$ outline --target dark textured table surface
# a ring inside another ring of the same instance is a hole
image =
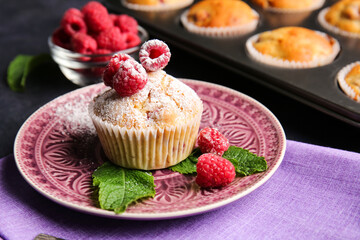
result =
[[[28,77],[25,91],[20,93],[11,91],[6,82],[6,72],[10,61],[18,54],[29,54],[34,55],[42,53],[48,53],[47,38],[58,25],[61,17],[65,10],[71,7],[81,8],[87,1],[83,0],[74,0],[64,1],[60,0],[6,1],[1,0],[0,19],[0,69],[1,73],[0,98],[0,109],[1,113],[0,128],[0,158],[13,152],[13,145],[16,134],[24,121],[37,109],[51,100],[65,93],[78,88],[63,76],[55,63],[50,62],[37,69]],[[360,129],[345,123],[267,88],[260,85],[227,70],[170,45],[172,53],[172,60],[165,70],[170,74],[176,77],[195,79],[216,83],[232,88],[252,97],[266,106],[280,121],[288,139],[351,151],[360,152]]]

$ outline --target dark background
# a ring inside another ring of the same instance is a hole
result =
[[[65,93],[78,88],[63,76],[55,63],[50,61],[42,65],[30,74],[27,80],[25,91],[20,93],[11,91],[6,82],[7,68],[11,60],[18,54],[25,54],[36,55],[42,53],[48,53],[47,38],[58,25],[63,13],[70,7],[80,8],[88,1],[82,0],[72,0],[68,1],[58,0],[40,0],[24,1],[18,0],[6,1],[0,0],[1,7],[0,12],[0,72],[1,76],[0,91],[0,110],[1,114],[0,127],[0,158],[13,152],[13,145],[16,134],[24,121],[37,109],[51,100]],[[235,89],[257,100],[267,107],[278,118],[284,129],[287,139],[358,152],[360,152],[359,142],[360,129],[343,122],[269,89],[214,64],[175,47],[170,44],[172,58],[166,69],[168,73],[176,77],[195,79],[216,83]]]

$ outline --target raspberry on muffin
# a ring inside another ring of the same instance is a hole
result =
[[[170,60],[171,54],[169,49],[167,45],[163,42],[159,40],[154,39],[154,40],[147,41],[146,44],[143,44],[139,52],[139,58],[141,63],[147,71],[155,71],[161,69],[162,69],[167,65]]]
[[[147,82],[147,75],[145,70],[142,65],[137,62],[132,58],[126,60],[120,65],[119,69],[113,78],[113,83],[112,85],[115,91],[121,96],[130,96],[140,91],[144,87]]]

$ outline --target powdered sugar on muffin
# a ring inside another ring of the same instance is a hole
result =
[[[177,122],[186,122],[189,117],[192,117],[200,111],[201,101],[195,92],[190,88],[178,80],[161,70],[156,72],[150,72],[148,75],[148,81],[144,88],[134,95],[127,97],[120,97],[115,90],[110,90],[96,98],[94,106],[94,113],[102,119],[113,124],[121,127],[132,128],[163,127],[174,124]]]

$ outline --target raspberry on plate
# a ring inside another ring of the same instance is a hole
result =
[[[228,139],[217,130],[218,129],[212,128],[207,128],[209,127],[202,129],[199,133],[197,140],[197,143],[202,153],[211,153],[216,154],[220,156],[222,156],[224,152],[228,149],[230,144],[229,143]]]
[[[147,74],[145,70],[142,65],[137,62],[133,59],[126,59],[120,66],[119,70],[115,75],[113,79],[113,88],[119,95],[123,97],[132,95],[143,89],[147,82]]]
[[[97,48],[97,44],[95,40],[90,36],[84,33],[79,32],[74,34],[71,40],[71,45],[73,50],[79,53],[86,54],[90,54],[94,53]]]
[[[162,69],[167,65],[170,60],[171,54],[169,49],[167,45],[162,41],[155,39],[146,42],[141,46],[139,54],[139,59],[143,67],[148,71],[156,71],[160,69]]]
[[[127,54],[122,53],[118,53],[118,54],[113,55],[110,60],[103,75],[103,80],[105,85],[111,87],[113,87],[113,79],[115,75],[118,71],[122,63],[123,64],[127,59],[131,59],[132,57]]]
[[[196,164],[197,170],[197,176],[195,180],[198,185],[205,188],[210,188],[223,187],[227,185],[233,181],[236,175],[234,166],[230,161],[219,156],[211,153],[207,153],[202,155],[198,158],[198,163]]]

